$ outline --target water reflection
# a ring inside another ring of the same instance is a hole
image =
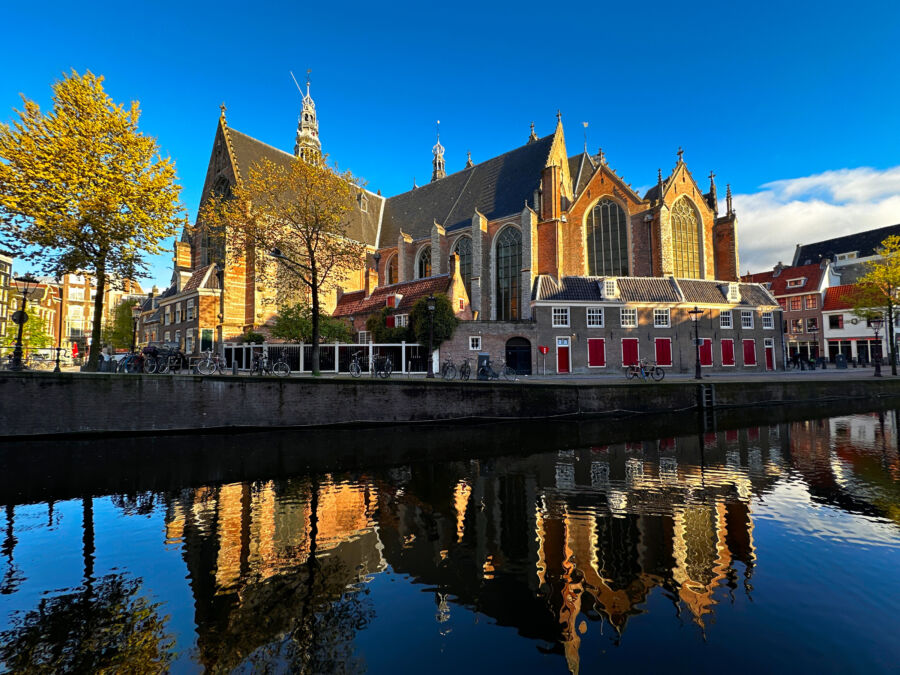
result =
[[[95,526],[94,495],[81,499],[81,586],[62,590],[46,560],[17,554],[29,537],[44,545],[66,526],[53,516],[54,503],[5,507],[3,594],[22,601],[0,615],[2,659],[8,669],[96,670],[88,654],[106,654],[113,664],[144,664],[155,670],[191,664],[213,672],[270,670],[319,673],[363,670],[376,655],[359,651],[359,638],[392,602],[389,588],[373,593],[373,580],[385,576],[406,579],[434,595],[429,615],[419,617],[419,630],[436,625],[442,637],[450,636],[457,611],[490,618],[482,630],[508,625],[526,640],[518,648],[559,655],[569,672],[578,672],[587,653],[584,641],[596,634],[618,646],[637,616],[666,614],[657,599],[670,607],[668,623],[691,629],[679,639],[702,645],[715,630],[716,613],[755,596],[754,577],[762,564],[755,532],[759,520],[782,524],[799,537],[831,537],[900,549],[900,467],[896,413],[890,412],[642,441],[556,449],[540,453],[409,464],[379,470],[285,476],[111,496],[103,522]],[[187,590],[174,579],[157,580],[151,590],[129,572],[95,575],[96,530],[139,518],[152,522],[150,552],[160,561],[176,554],[186,567]],[[783,495],[799,490],[814,504],[849,516],[839,527],[823,526]],[[188,591],[194,615],[170,621],[162,607]],[[179,632],[176,651],[170,625],[187,621],[196,633]],[[31,574],[50,581],[40,588],[28,581]],[[872,582],[859,572],[856,584]]]

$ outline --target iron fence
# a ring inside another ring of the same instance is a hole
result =
[[[351,363],[356,353],[360,352],[360,364],[363,372],[369,372],[373,360],[390,357],[395,372],[406,374],[421,374],[427,370],[427,349],[416,343],[402,343],[391,344],[360,343],[348,344],[320,344],[319,349],[319,371],[325,373],[349,373]],[[292,371],[297,373],[312,372],[312,351],[313,345],[300,343],[278,343],[242,344],[226,343],[224,347],[224,358],[229,370],[235,362],[239,371],[249,371],[253,361],[253,354],[266,352],[271,359],[276,359],[283,353]]]

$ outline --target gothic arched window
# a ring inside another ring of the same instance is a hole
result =
[[[686,198],[680,198],[673,207],[671,214],[672,244],[675,277],[690,278],[700,278],[700,254],[698,240],[698,218],[695,210]]]
[[[459,267],[460,275],[464,283],[467,293],[471,297],[472,258],[472,239],[467,236],[461,236],[456,242],[452,252],[458,254],[459,258]]]
[[[588,274],[594,276],[628,276],[628,268],[627,215],[620,205],[612,199],[603,198],[596,204],[588,215],[586,241],[588,265]]]
[[[417,265],[417,278],[426,278],[431,276],[432,265],[431,254],[431,247],[424,247],[419,254]]]
[[[398,283],[398,273],[397,256],[393,255],[389,260],[385,271],[386,283],[388,285]]]
[[[506,227],[497,238],[496,251],[496,319],[501,320],[515,320],[521,318],[521,294],[522,238],[521,232],[513,227]]]

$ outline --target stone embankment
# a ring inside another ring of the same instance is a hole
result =
[[[0,377],[0,435],[4,438],[88,434],[150,434],[235,428],[248,429],[298,428],[348,424],[387,424],[477,420],[549,419],[598,415],[614,417],[777,405],[813,405],[839,401],[872,401],[873,406],[900,395],[900,379],[849,378],[813,380],[791,380],[774,377],[712,382],[675,381],[656,384],[517,383],[453,382],[394,379],[390,380],[295,378],[286,379],[233,377],[101,375],[33,373],[3,373]]]

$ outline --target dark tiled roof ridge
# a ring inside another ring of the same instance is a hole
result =
[[[292,158],[296,157],[293,154],[276,147],[238,130],[226,125],[225,128],[227,134],[232,132],[238,134],[251,141],[264,146],[269,149],[279,152]]]

